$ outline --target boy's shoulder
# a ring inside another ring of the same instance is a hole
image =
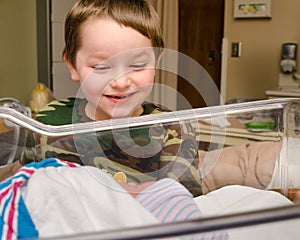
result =
[[[142,114],[143,115],[154,114],[166,112],[171,112],[168,110],[163,108],[162,106],[154,104],[155,103],[145,102],[143,105],[144,110]]]
[[[73,119],[73,114],[75,103],[76,101],[76,106],[79,102],[83,101],[75,97],[70,97],[65,99],[59,100],[55,100],[51,102],[41,109],[40,110],[37,114],[35,118],[38,121],[48,125],[56,125],[56,126],[60,125],[71,124]]]

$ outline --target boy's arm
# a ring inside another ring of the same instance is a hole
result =
[[[279,157],[281,148],[281,142],[259,142],[255,143],[245,144],[238,146],[227,147],[219,150],[210,151],[212,152],[199,151],[199,155],[202,175],[202,190],[204,194],[224,186],[236,184],[253,187],[260,189],[266,189],[272,178],[276,161]],[[211,162],[215,162],[215,164],[211,164]]]
[[[276,161],[279,157],[282,144],[281,142],[257,142],[235,146],[228,147],[208,152],[199,150],[192,129],[187,125],[173,124],[167,129],[166,138],[160,159],[160,177],[170,177],[177,180],[190,190],[194,196],[198,196],[228,185],[241,185],[253,187],[260,189],[266,189],[272,178]]]

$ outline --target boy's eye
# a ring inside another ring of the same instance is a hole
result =
[[[139,70],[142,69],[146,67],[146,63],[134,63],[136,64],[132,64],[129,66],[135,70]]]
[[[109,66],[105,65],[99,65],[92,68],[96,71],[105,71],[109,69]]]

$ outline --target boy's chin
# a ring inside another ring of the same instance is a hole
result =
[[[121,113],[117,112],[114,112],[111,116],[112,119],[121,118],[125,118],[133,116],[132,115],[132,113],[130,112],[119,112]]]
[[[134,116],[136,111],[134,109],[124,108],[119,108],[117,109],[111,113],[111,118],[125,118]]]

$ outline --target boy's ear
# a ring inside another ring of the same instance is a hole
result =
[[[73,65],[68,59],[64,53],[63,58],[67,66],[71,76],[71,79],[76,82],[79,82],[80,80],[79,74],[78,73],[76,69]]]
[[[163,49],[159,54],[157,58],[156,65],[157,68],[160,63],[162,57],[164,53]]]

